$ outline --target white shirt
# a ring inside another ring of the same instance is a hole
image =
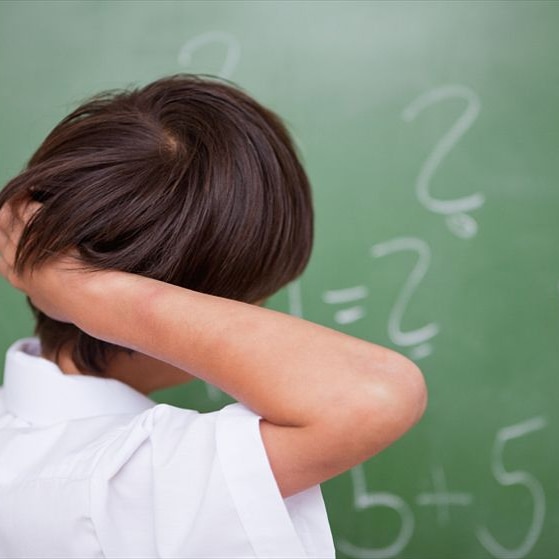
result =
[[[217,412],[204,414],[154,402],[139,392],[118,380],[78,375],[66,375],[53,363],[40,357],[40,345],[35,338],[16,342],[7,353],[4,384],[0,389],[0,557],[67,558],[95,557],[236,558],[273,557],[278,558],[335,557],[333,542],[319,486],[282,500],[270,467],[260,433],[258,416],[240,404],[229,405]]]

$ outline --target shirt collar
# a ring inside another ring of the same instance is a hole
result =
[[[154,406],[155,402],[133,388],[118,380],[82,375],[66,375],[52,362],[41,357],[41,348],[39,340],[34,337],[18,341],[9,348],[6,357],[3,391],[6,410],[14,415],[34,424],[44,425],[88,417],[119,414],[138,414]]]

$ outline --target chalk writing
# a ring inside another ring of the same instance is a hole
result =
[[[303,310],[301,288],[300,281],[292,281],[288,286],[288,305],[290,314],[299,317],[303,317]]]
[[[359,465],[352,469],[351,473],[354,495],[354,505],[357,510],[363,510],[375,507],[386,507],[393,510],[401,517],[401,529],[391,544],[382,548],[367,548],[356,545],[342,538],[336,542],[337,549],[349,556],[358,559],[382,559],[395,557],[405,548],[413,535],[415,522],[413,514],[408,504],[400,497],[394,494],[385,492],[368,492],[366,479],[363,467]]]
[[[468,506],[472,504],[473,500],[473,495],[466,493],[448,492],[445,469],[441,466],[432,469],[431,473],[434,490],[432,493],[421,493],[416,498],[416,504],[420,506],[432,506],[436,507],[438,524],[442,526],[448,524],[450,520],[450,506]]]
[[[365,298],[368,294],[368,289],[364,286],[358,286],[354,287],[335,290],[330,290],[323,293],[323,301],[328,304],[340,304],[353,302]],[[343,325],[352,323],[357,321],[364,317],[366,313],[363,306],[359,305],[336,311],[335,318],[336,323]]]
[[[404,332],[401,326],[402,318],[413,295],[428,270],[431,252],[428,244],[419,238],[411,237],[399,237],[391,240],[373,245],[371,249],[371,254],[375,259],[399,252],[410,251],[418,256],[417,263],[411,272],[393,306],[389,316],[388,325],[388,333],[392,342],[401,347],[417,346],[410,351],[410,356],[415,359],[421,359],[432,353],[432,346],[427,342],[436,336],[439,331],[439,326],[432,322],[414,330]]]
[[[187,41],[181,48],[178,55],[178,64],[183,67],[192,65],[194,53],[200,49],[209,45],[216,44],[222,44],[225,48],[225,56],[222,65],[215,74],[223,78],[230,79],[239,63],[241,58],[241,49],[240,44],[236,37],[229,33],[220,31],[210,31],[194,37]]]
[[[507,471],[503,464],[503,455],[506,444],[512,440],[521,438],[546,427],[547,421],[541,415],[526,421],[500,429],[497,433],[492,454],[492,474],[501,486],[513,486],[518,485],[526,487],[533,499],[533,514],[531,523],[524,539],[515,549],[508,548],[499,543],[486,527],[480,527],[477,531],[477,536],[482,545],[494,558],[521,559],[527,555],[536,543],[541,532],[544,523],[546,506],[545,501],[545,494],[540,482],[530,473],[521,470]]]
[[[443,102],[449,99],[461,99],[466,101],[466,108],[450,129],[439,140],[422,166],[416,180],[415,187],[417,197],[420,203],[429,211],[446,216],[446,224],[455,235],[466,239],[476,235],[478,227],[477,221],[467,213],[480,208],[485,202],[484,194],[478,193],[452,200],[442,200],[434,198],[430,192],[430,185],[435,173],[445,158],[475,121],[480,111],[481,103],[477,94],[469,88],[459,85],[449,85],[434,89],[418,97],[404,109],[401,116],[405,122],[413,122],[423,110],[435,104]]]

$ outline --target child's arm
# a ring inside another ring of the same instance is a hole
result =
[[[260,307],[202,294],[139,276],[113,271],[80,271],[71,257],[55,258],[32,272],[17,274],[13,269],[15,248],[22,225],[29,214],[13,219],[5,207],[0,213],[0,271],[14,286],[28,294],[36,306],[55,318],[73,323],[92,336],[141,352],[179,367],[217,386],[262,416],[261,431],[274,474],[283,496],[288,496],[328,479],[369,458],[397,439],[419,419],[426,405],[426,390],[422,375],[413,363],[396,353],[376,345],[300,319]]]

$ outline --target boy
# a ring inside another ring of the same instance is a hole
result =
[[[257,304],[299,275],[308,261],[312,243],[312,211],[309,183],[280,119],[234,86],[212,79],[178,74],[129,91],[108,92],[94,97],[56,125],[25,168],[0,194],[0,274],[28,295],[37,319],[37,339],[19,341],[8,351],[0,419],[0,554],[21,557],[334,557],[333,545],[318,484],[369,458],[407,431],[423,413],[427,396],[421,374],[412,362],[387,349],[284,314],[262,308]],[[216,385],[240,402],[210,415],[158,404],[146,397],[151,391],[189,381],[194,376]]]

